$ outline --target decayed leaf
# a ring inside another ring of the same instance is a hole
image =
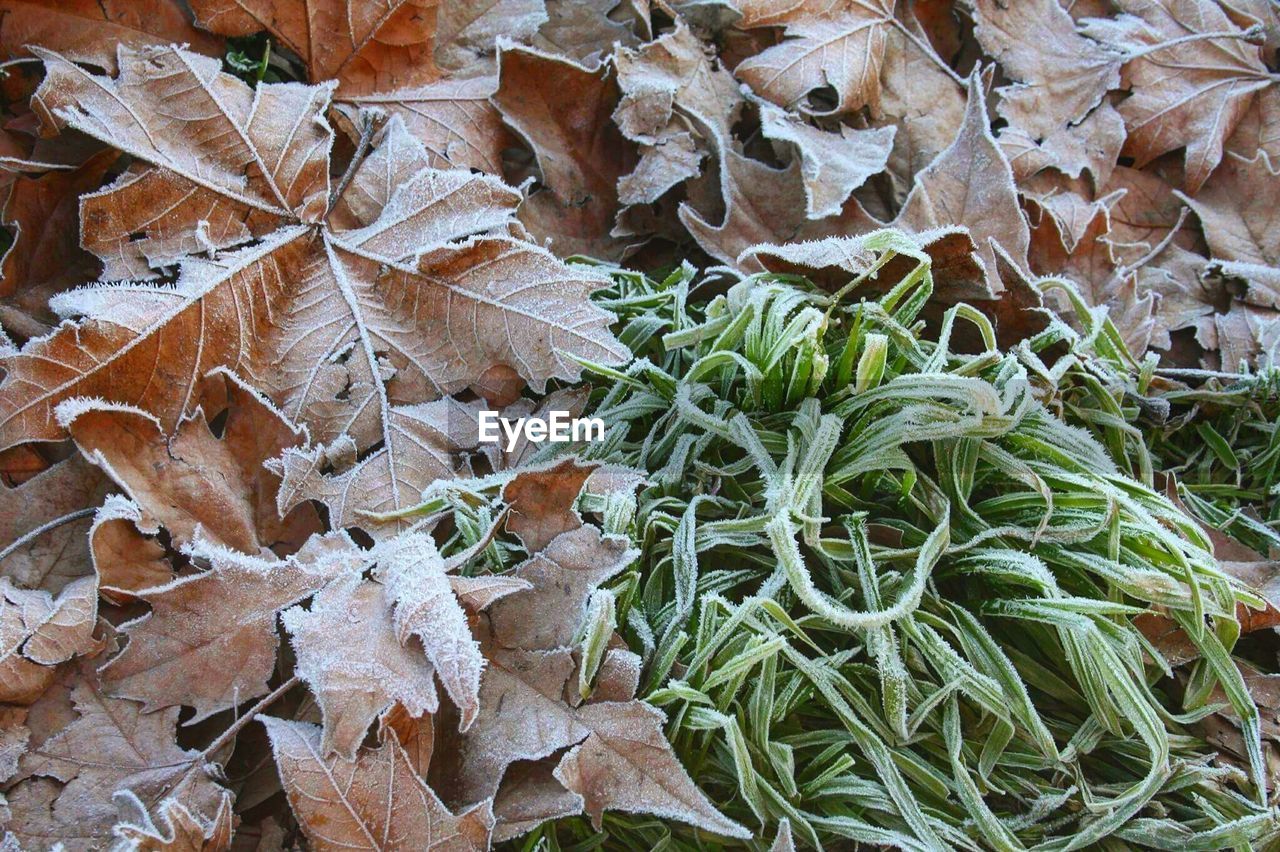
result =
[[[1249,160],[1228,152],[1221,165],[1200,191],[1191,198],[1178,192],[1179,197],[1191,207],[1199,218],[1213,257],[1227,274],[1247,280],[1246,300],[1260,307],[1280,309],[1280,234],[1280,211],[1274,201],[1280,188],[1280,174],[1264,151],[1260,151]]]
[[[276,500],[279,478],[264,468],[264,462],[303,442],[304,433],[231,373],[215,372],[201,408],[181,421],[173,435],[164,435],[156,418],[135,408],[94,400],[69,400],[59,405],[58,417],[85,456],[109,474],[147,515],[166,528],[179,546],[190,544],[197,536],[216,544],[254,554],[279,541],[301,539],[320,528],[316,518],[297,517],[291,526],[277,514]],[[225,399],[228,413],[219,439],[210,431],[208,420],[219,413],[218,399]]]
[[[1129,133],[1123,152],[1134,158],[1139,168],[1168,151],[1185,147],[1185,184],[1188,192],[1195,194],[1222,158],[1223,144],[1248,108],[1256,92],[1271,84],[1270,73],[1262,61],[1260,48],[1242,39],[1243,33],[1217,4],[1185,0],[1118,0],[1114,5],[1126,14],[1116,19],[1090,19],[1084,23],[1087,34],[1127,52],[1121,81],[1133,93],[1118,106]]]
[[[75,61],[91,63],[112,72],[116,71],[116,47],[121,45],[134,49],[178,43],[190,45],[197,52],[217,57],[222,51],[222,41],[191,25],[181,0],[0,0],[0,44],[6,59],[29,55],[24,46],[36,45],[63,53]]]
[[[895,5],[894,0],[859,0],[838,4],[804,2],[781,6],[756,0],[739,0],[738,7],[743,13],[740,27],[785,26],[785,41],[737,65],[733,73],[764,97],[781,106],[805,108],[804,98],[815,90],[829,85],[837,91],[837,102],[831,110],[808,109],[814,112],[847,113],[867,105],[874,116],[880,113],[880,74]]]
[[[841,125],[836,132],[827,132],[807,124],[794,115],[767,103],[760,105],[762,130],[768,138],[793,144],[800,157],[806,198],[806,211],[809,219],[818,219],[839,213],[850,194],[872,176],[884,171],[892,148],[896,130],[893,126],[864,130],[852,129]]]
[[[311,688],[321,708],[323,719],[323,752],[353,759],[358,745],[375,718],[397,701],[414,717],[437,710],[438,703],[432,667],[420,649],[402,647],[393,628],[392,607],[382,586],[350,574],[338,578],[314,597],[309,609],[294,607],[281,615],[297,656],[297,673]]]
[[[980,80],[976,73],[969,79],[968,100],[964,122],[951,145],[920,173],[894,224],[913,232],[927,231],[941,226],[960,225],[968,229],[978,247],[980,257],[993,283],[998,284],[994,254],[987,240],[996,240],[1018,266],[1023,266],[1029,243],[1028,226],[1020,210],[1009,164],[991,134]]]
[[[312,539],[300,553],[284,561],[252,557],[213,545],[202,545],[195,552],[209,560],[212,566],[204,572],[175,579],[165,585],[136,592],[137,598],[151,605],[151,612],[120,626],[129,643],[101,671],[103,684],[112,694],[141,701],[146,712],[177,705],[194,706],[197,720],[267,693],[269,679],[275,668],[277,647],[277,614],[342,576],[357,574],[365,562],[348,538],[339,534]]]
[[[620,97],[617,81],[606,67],[593,71],[573,62],[543,52],[513,45],[502,49],[499,58],[499,86],[493,100],[508,125],[532,148],[541,171],[543,190],[532,195],[520,209],[520,218],[537,240],[549,240],[553,249],[562,256],[578,253],[601,257],[618,257],[624,245],[609,237],[618,209],[617,181],[635,166],[634,146],[623,138],[610,118]]]
[[[313,847],[320,850],[349,849],[379,850],[406,849],[457,852],[487,849],[494,820],[490,801],[482,802],[456,815],[450,812],[416,774],[395,737],[385,739],[376,749],[362,749],[351,758],[327,754],[319,727],[303,722],[263,717],[289,801]]]
[[[97,222],[87,201],[86,217],[117,263],[133,269],[192,251],[230,245],[282,225],[257,244],[209,261],[186,261],[176,286],[108,285],[79,291],[59,301],[58,308],[90,318],[34,342],[12,360],[0,393],[0,444],[60,436],[51,410],[70,396],[94,396],[148,410],[170,430],[190,404],[195,380],[218,365],[240,373],[325,444],[347,430],[362,450],[381,440],[392,457],[400,446],[392,406],[442,396],[466,387],[497,364],[507,364],[538,389],[551,377],[576,378],[581,368],[571,355],[617,364],[627,352],[607,331],[608,316],[586,299],[604,281],[596,272],[566,266],[541,248],[504,236],[448,241],[508,224],[520,194],[490,177],[428,168],[426,153],[394,117],[381,133],[382,145],[356,169],[344,192],[339,219],[326,221],[328,130],[322,119],[328,88],[278,84],[251,90],[199,56],[169,50],[126,55],[121,81],[100,80],[53,56],[39,99],[46,112],[156,164],[93,198],[112,214]],[[134,115],[174,115],[153,137]],[[389,474],[384,487],[398,509],[404,485]],[[225,150],[198,143],[209,135],[236,140]],[[387,192],[388,174],[406,175]],[[133,216],[127,228],[111,219]]]
[[[70,582],[55,599],[47,592],[15,588],[7,578],[0,578],[0,702],[26,704],[36,699],[53,680],[56,665],[92,649],[92,635],[97,619],[97,595],[95,578],[87,577]]]
[[[163,800],[173,800],[204,820],[211,820],[218,811],[224,793],[206,772],[201,753],[182,749],[174,742],[178,708],[144,714],[135,702],[108,697],[87,677],[82,677],[71,692],[77,718],[62,730],[33,748],[21,761],[22,783],[8,793],[14,817],[7,827],[22,842],[37,846],[56,839],[72,850],[102,848],[118,818],[113,795],[117,790],[129,790],[144,809],[155,811]]]
[[[30,542],[18,547],[0,559],[0,572],[21,587],[57,592],[68,582],[92,572],[85,534],[90,525],[93,508],[101,503],[111,486],[110,480],[81,456],[75,455],[38,474],[15,488],[0,488],[0,546],[11,547],[24,536],[30,536]],[[47,531],[39,535],[30,534],[46,526]]]

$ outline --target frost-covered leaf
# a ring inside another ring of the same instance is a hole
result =
[[[347,537],[337,534],[311,540],[301,552],[285,560],[249,556],[212,544],[201,545],[194,551],[212,563],[207,571],[175,579],[165,585],[137,592],[135,597],[151,605],[151,612],[120,626],[128,641],[123,651],[102,668],[103,686],[113,694],[142,701],[146,712],[177,705],[194,706],[197,720],[268,693],[268,681],[276,666],[278,612],[312,595],[340,576],[358,574],[365,561]]]
[[[379,715],[398,701],[413,717],[437,710],[438,702],[432,667],[419,648],[402,646],[393,627],[392,606],[382,585],[360,579],[359,574],[347,574],[335,580],[314,597],[308,609],[293,607],[281,615],[297,657],[297,673],[311,688],[323,712],[323,754],[352,759],[368,728]]]
[[[531,554],[539,553],[559,534],[581,527],[584,523],[574,507],[585,483],[597,467],[593,465],[583,464],[574,459],[567,459],[545,468],[522,470],[503,488],[502,497],[509,509],[505,528],[519,537],[526,550]]]
[[[36,699],[53,680],[56,665],[93,650],[92,636],[97,620],[97,586],[95,578],[85,577],[69,582],[55,598],[46,591],[17,589],[7,578],[0,578],[0,702],[26,705]]]
[[[114,825],[113,834],[134,849],[155,852],[224,852],[231,848],[235,818],[232,808],[232,796],[224,792],[215,814],[208,821],[194,814],[181,802],[172,798],[163,800],[159,805],[155,817],[139,806],[140,813],[136,822],[123,821]]]
[[[403,749],[392,736],[375,748],[362,748],[351,757],[328,754],[317,725],[263,716],[288,799],[312,846],[321,850],[350,849],[374,850],[405,849],[463,852],[487,850],[493,823],[491,802],[485,801],[455,815],[451,813],[413,770]]]
[[[211,376],[200,408],[182,420],[173,434],[165,435],[156,419],[142,410],[98,400],[74,399],[61,404],[58,415],[84,456],[104,470],[149,517],[167,529],[178,546],[189,544],[197,537],[254,555],[275,543],[302,539],[320,527],[316,518],[302,513],[283,523],[275,508],[279,478],[264,468],[264,462],[305,441],[303,432],[234,375],[220,371]],[[210,431],[209,420],[226,410],[219,438]]]

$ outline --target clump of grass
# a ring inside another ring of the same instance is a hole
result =
[[[867,240],[871,249],[915,258],[915,269],[878,298],[858,300],[860,280],[834,296],[782,275],[754,276],[707,300],[686,267],[660,282],[620,271],[604,299],[637,358],[625,371],[591,366],[604,389],[592,411],[609,425],[607,438],[582,453],[646,470],[652,483],[613,525],[628,526],[644,550],[641,562],[612,588],[623,633],[647,660],[642,695],[669,713],[668,734],[694,778],[732,816],[768,835],[786,818],[802,845],[882,844],[907,849],[1075,849],[1097,844],[1190,850],[1256,846],[1280,831],[1265,788],[1256,708],[1229,654],[1239,635],[1235,606],[1262,602],[1219,570],[1201,527],[1147,483],[1151,468],[1106,432],[1132,437],[1129,417],[1089,419],[1098,437],[1058,415],[1110,409],[1084,405],[1100,343],[1059,324],[1010,351],[999,351],[988,319],[966,305],[952,307],[932,333],[919,318],[933,290],[928,261],[905,236],[883,231]],[[720,841],[660,822],[613,816],[596,838],[580,823],[545,827],[522,841],[525,848],[716,848]],[[1194,722],[1224,707],[1205,704],[1219,683],[1250,747],[1250,773],[1215,763],[1213,750],[1194,734]],[[1153,607],[1173,618],[1198,646],[1202,660],[1184,686],[1131,620]],[[971,324],[985,345],[977,354],[955,351],[950,343],[960,324]]]

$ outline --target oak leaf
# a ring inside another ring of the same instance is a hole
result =
[[[403,749],[393,736],[386,738],[378,747],[361,749],[351,757],[327,754],[318,726],[265,716],[260,719],[266,727],[288,799],[312,846],[321,850],[346,849],[386,850],[391,849],[435,850],[453,852],[487,849],[493,824],[491,804],[486,801],[453,815],[414,771]]]

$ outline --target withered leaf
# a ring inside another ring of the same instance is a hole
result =
[[[100,504],[112,486],[110,480],[81,456],[75,455],[43,471],[15,488],[0,488],[0,546],[11,547],[25,536],[30,536],[29,542],[14,549],[0,560],[0,572],[21,587],[57,592],[70,580],[87,575],[92,571],[85,534],[90,525],[93,508]],[[31,534],[47,526],[51,528],[39,535]],[[68,517],[81,513],[84,519]]]
[[[123,46],[134,49],[178,43],[187,44],[195,51],[212,56],[221,55],[223,48],[221,40],[192,25],[181,0],[0,0],[0,46],[7,59],[29,55],[24,46],[37,45],[61,52],[75,61],[91,63],[112,72],[116,71],[116,47]]]
[[[894,224],[909,231],[920,232],[947,225],[961,225],[969,229],[991,281],[998,286],[994,255],[987,240],[996,240],[1018,266],[1024,265],[1029,241],[1029,231],[1020,209],[1010,167],[991,133],[980,80],[976,73],[969,79],[968,102],[963,123],[950,147],[917,176],[916,182]]]
[[[85,577],[66,584],[55,600],[47,591],[16,589],[7,578],[0,578],[0,702],[26,704],[36,699],[53,680],[56,665],[93,649],[92,636],[97,618],[97,588],[95,578]]]
[[[182,704],[195,708],[197,720],[268,693],[268,679],[274,671],[277,651],[277,613],[321,589],[338,577],[359,572],[364,562],[349,540],[339,534],[313,538],[300,553],[283,561],[246,555],[207,543],[194,551],[212,564],[207,571],[175,579],[165,585],[136,592],[137,598],[151,605],[151,612],[120,626],[129,643],[100,670],[103,684],[112,694],[141,701],[146,712]]]
[[[503,487],[502,497],[509,510],[505,528],[519,537],[526,550],[531,554],[539,553],[560,534],[581,527],[583,523],[574,506],[588,478],[597,467],[570,458],[543,469],[527,469],[521,471]]]
[[[288,538],[302,538],[320,528],[317,519],[298,516],[292,536],[286,534],[288,522],[282,522],[275,507],[279,478],[264,468],[264,462],[303,442],[304,433],[231,373],[219,370],[212,377],[201,407],[181,421],[173,435],[165,435],[155,417],[135,408],[96,400],[76,399],[61,403],[57,415],[85,457],[103,469],[148,516],[168,530],[178,546],[190,544],[198,535],[210,542],[252,554]],[[222,411],[218,399],[227,400],[221,438],[214,436],[207,422]]]
[[[1261,49],[1240,37],[1241,31],[1217,4],[1183,0],[1117,0],[1114,5],[1125,15],[1114,19],[1090,19],[1082,23],[1086,33],[1127,53],[1122,73],[1122,83],[1132,94],[1118,106],[1129,133],[1123,153],[1134,158],[1139,168],[1168,151],[1185,147],[1185,185],[1188,192],[1195,194],[1221,160],[1225,141],[1248,108],[1256,92],[1271,84],[1270,75],[1261,57]]]
[[[81,678],[70,693],[77,716],[70,725],[35,747],[21,759],[20,771],[25,780],[8,793],[14,817],[7,828],[21,840],[38,845],[57,838],[73,849],[101,848],[118,818],[113,792],[127,788],[144,808],[154,811],[165,799],[174,800],[202,819],[211,820],[218,812],[224,792],[205,771],[201,753],[180,748],[175,741],[178,708],[143,714],[138,703],[106,696],[90,678]]]
[[[436,850],[452,852],[487,849],[493,822],[491,802],[482,802],[457,815],[450,813],[431,789],[414,772],[403,749],[393,736],[385,739],[377,748],[361,749],[352,757],[328,755],[318,726],[266,716],[261,718],[269,733],[277,765],[291,805],[313,847],[322,850],[347,849],[387,850],[392,849]]]
[[[740,27],[785,26],[783,42],[737,65],[733,73],[764,97],[783,107],[806,107],[815,112],[847,113],[867,105],[874,116],[880,112],[880,74],[895,5],[894,0],[858,0],[848,3],[805,2],[784,6],[763,2],[746,2],[737,4],[743,13]],[[834,87],[838,99],[831,110],[812,109],[803,101],[810,92],[826,86]]]
[[[437,710],[438,702],[432,667],[419,648],[402,646],[393,627],[392,606],[382,585],[361,579],[358,574],[346,574],[333,581],[314,597],[309,609],[294,607],[281,615],[297,657],[296,673],[312,688],[323,714],[323,755],[335,754],[350,760],[374,719],[398,701],[413,717]]]
[[[604,280],[598,273],[567,266],[536,246],[504,236],[449,241],[509,224],[520,194],[495,179],[467,172],[431,170],[425,151],[394,117],[380,135],[393,141],[384,153],[381,146],[356,169],[344,192],[340,221],[326,220],[329,131],[321,116],[329,89],[280,84],[249,88],[202,59],[175,49],[130,55],[120,82],[95,78],[53,56],[39,100],[63,120],[157,165],[94,197],[121,215],[142,216],[150,201],[169,213],[123,229],[105,219],[95,231],[134,266],[159,262],[152,249],[166,255],[229,245],[275,227],[260,243],[208,261],[185,261],[176,286],[106,285],[70,293],[57,307],[89,318],[32,343],[12,360],[0,392],[0,444],[59,436],[51,409],[69,396],[95,396],[149,410],[170,430],[190,404],[195,379],[219,365],[242,374],[323,444],[348,431],[362,450],[381,440],[391,456],[398,451],[392,406],[442,396],[466,387],[497,364],[507,364],[538,389],[551,377],[576,378],[581,368],[571,355],[617,364],[627,353],[608,331],[609,316],[586,299]],[[132,115],[173,115],[158,143]],[[183,140],[212,133],[238,140],[228,148],[208,150]],[[390,478],[385,484],[394,504],[404,495]],[[387,174],[408,175],[386,192]]]
[[[619,178],[631,171],[636,161],[634,146],[623,138],[610,118],[621,97],[615,77],[607,67],[591,70],[569,60],[536,50],[512,45],[503,49],[499,56],[499,86],[493,100],[507,124],[531,146],[541,172],[542,190],[533,194],[520,209],[521,220],[537,240],[548,240],[558,255],[584,254],[608,258],[619,257],[624,245],[610,236],[619,207],[617,189]]]
[[[225,852],[231,848],[235,818],[232,808],[232,796],[224,792],[216,812],[209,821],[190,811],[182,802],[172,798],[162,800],[157,809],[158,824],[139,802],[140,817],[137,823],[122,821],[113,827],[113,834],[141,852]]]
[[[153,538],[160,530],[153,520],[147,517],[139,506],[121,495],[110,495],[95,514],[88,536],[93,568],[98,577],[100,594],[112,603],[124,603],[134,599],[134,593],[144,589],[165,584],[173,577],[164,546]]]

